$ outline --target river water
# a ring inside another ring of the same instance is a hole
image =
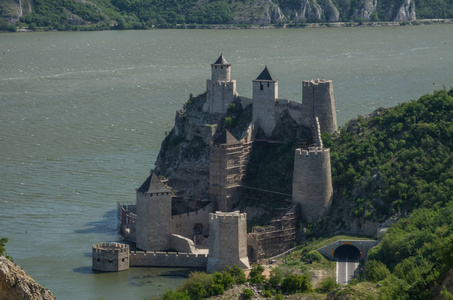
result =
[[[135,200],[135,189],[144,181],[153,165],[166,131],[171,131],[175,112],[190,96],[204,92],[206,79],[210,78],[210,66],[222,52],[232,66],[232,77],[237,80],[238,93],[251,97],[252,82],[267,65],[279,82],[279,97],[301,101],[301,81],[319,78],[333,80],[338,120],[341,125],[359,114],[365,114],[381,106],[392,106],[444,87],[453,87],[453,24],[410,27],[294,29],[276,30],[178,30],[24,33],[0,34],[0,237],[8,237],[7,251],[22,268],[61,299],[143,299],[177,286],[184,279],[173,275],[178,269],[135,268],[121,273],[101,274],[91,273],[91,244],[117,240],[115,207],[117,202],[131,202]]]

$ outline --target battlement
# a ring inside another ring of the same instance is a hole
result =
[[[92,248],[93,253],[110,253],[108,252],[115,253],[129,253],[129,245],[124,244],[120,243],[113,242],[109,243],[102,243],[93,245]]]
[[[314,156],[321,155],[330,155],[330,149],[326,148],[310,147],[307,149],[297,148],[295,151],[296,155],[298,155],[302,157],[305,156],[311,156],[316,155]]]
[[[246,220],[246,213],[240,213],[239,211],[229,212],[225,212],[217,211],[214,213],[210,213],[210,219],[213,220],[219,219],[220,220],[231,220],[235,219],[242,220]]]
[[[113,242],[111,243],[106,243],[96,244],[92,246],[92,266],[93,270],[107,272],[115,272],[129,269],[129,245],[118,243]]]
[[[208,258],[207,254],[188,253],[176,252],[164,252],[142,251],[132,251],[130,254],[130,264],[133,268],[134,266],[147,267],[193,267],[202,268],[206,267]]]
[[[227,81],[213,81],[213,84],[220,87],[231,87],[235,86],[236,82],[235,80],[231,80]]]
[[[332,84],[332,80],[316,79],[315,80],[305,81],[302,82],[303,86],[304,87],[321,86],[326,85],[330,85]]]

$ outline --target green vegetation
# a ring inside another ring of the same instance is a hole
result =
[[[13,262],[13,258],[12,257],[7,255],[6,252],[5,245],[8,241],[8,239],[6,238],[0,238],[0,256],[4,256],[8,259]]]
[[[228,267],[221,272],[216,272],[212,274],[207,274],[203,272],[192,272],[189,277],[176,291],[168,290],[162,295],[161,299],[166,300],[174,299],[179,300],[194,300],[203,299],[218,295],[222,295],[227,290],[236,284],[242,284],[246,283],[244,271],[237,266],[232,267]],[[258,286],[266,286],[262,293],[267,297],[275,296],[275,299],[282,299],[282,293],[288,295],[296,293],[303,293],[312,292],[312,286],[311,279],[305,274],[299,274],[283,271],[277,268],[272,270],[269,280],[263,275],[264,267],[260,265],[256,265],[252,269],[249,275],[248,283]],[[248,288],[242,288],[241,299],[252,299],[254,295],[253,291]]]
[[[390,227],[381,240],[380,244],[369,252],[369,260],[365,266],[365,280],[380,284],[379,299],[431,299],[434,288],[442,281],[446,274],[453,266],[453,130],[453,89],[437,91],[432,95],[422,96],[419,100],[401,104],[391,109],[380,109],[366,117],[359,117],[340,129],[341,133],[335,136],[324,134],[323,139],[326,146],[331,148],[334,185],[337,197],[345,199],[352,205],[350,217],[362,220],[376,220],[381,222],[393,216],[399,218],[398,222]],[[442,297],[449,299],[448,291],[442,291]],[[308,248],[300,253],[306,256],[310,252]]]
[[[9,31],[15,31],[17,26],[24,26],[34,30],[38,29],[51,30],[70,30],[147,29],[155,27],[160,28],[196,28],[197,24],[209,28],[209,24],[225,24],[236,23],[235,18],[239,11],[251,9],[255,4],[251,1],[210,0],[206,1],[186,0],[182,1],[168,0],[92,0],[88,1],[66,0],[28,0],[31,2],[32,12],[21,19],[19,24],[8,24],[10,13],[18,10],[16,2],[8,1],[0,4],[0,19],[3,17],[3,22],[0,20],[0,30]],[[432,18],[453,18],[453,0],[415,0],[417,19]],[[362,10],[365,2],[361,0],[331,0],[340,13],[340,21],[347,22],[364,22],[357,17],[356,12]],[[394,19],[404,0],[379,0],[375,11],[370,15],[371,21],[390,21]],[[294,0],[274,0],[289,19],[290,24],[298,26],[302,25],[291,19],[300,8],[300,1]],[[319,0],[318,3],[327,15],[330,10],[326,7],[327,0]],[[328,16],[322,15],[320,19],[308,19],[307,22],[326,22]],[[262,18],[259,14],[253,14],[250,20]],[[246,28],[249,24],[237,24]],[[22,3],[24,8],[29,3]]]
[[[422,97],[417,101],[402,104],[390,109],[379,109],[369,117],[356,119],[340,130],[341,134],[337,136],[323,134],[324,145],[331,148],[333,184],[337,196],[347,198],[352,205],[352,215],[357,218],[382,221],[396,214],[406,214],[419,207],[430,207],[437,203],[443,206],[453,199],[453,89],[448,92],[443,90]]]

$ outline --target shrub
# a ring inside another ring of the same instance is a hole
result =
[[[247,300],[252,299],[254,296],[254,294],[252,290],[248,289],[243,289],[242,294],[242,299]]]
[[[289,274],[283,281],[282,287],[285,292],[289,294],[291,294],[301,292],[307,292],[312,291],[311,280],[307,277],[309,276],[303,275]]]
[[[265,276],[262,274],[264,271],[264,267],[260,265],[255,265],[250,272],[249,277],[249,281],[252,283],[261,283],[265,280]]]
[[[389,276],[390,272],[386,266],[386,265],[379,261],[373,260],[368,260],[365,266],[365,275],[367,279],[373,282],[377,282],[383,280]]]
[[[337,283],[335,278],[333,277],[326,277],[321,281],[320,286],[318,290],[322,293],[327,293],[332,291],[338,288],[339,286]]]
[[[185,291],[181,291],[177,292],[170,289],[168,289],[162,296],[162,300],[190,300],[190,298],[187,292]]]
[[[281,284],[283,280],[284,276],[283,270],[282,270],[279,268],[275,268],[270,271],[270,276],[268,281],[269,285],[273,288],[277,288],[277,286]]]

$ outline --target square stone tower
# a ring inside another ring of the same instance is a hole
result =
[[[239,211],[231,212],[221,212],[217,211],[216,213],[211,213],[209,219],[210,232],[209,235],[209,242],[210,246],[207,267],[207,272],[210,273],[221,270],[228,266],[237,265],[243,269],[249,269],[250,266],[247,254],[247,228],[246,213],[240,213]]]
[[[136,246],[142,250],[151,251],[167,250],[170,248],[171,234],[171,217],[172,209],[171,192],[159,179],[153,172],[136,192],[137,197],[136,200],[137,209],[136,226]]]
[[[207,81],[207,99],[203,109],[205,112],[214,113],[226,113],[228,108],[233,101],[237,95],[236,88],[236,81],[231,79],[231,64],[228,63],[222,53],[219,58],[211,65],[211,79]]]
[[[242,182],[245,170],[248,160],[251,144],[245,145],[237,140],[227,129],[210,145],[210,174],[209,183],[210,193],[216,204],[217,209],[221,211],[232,211],[234,204],[238,201],[239,191],[238,187]]]
[[[266,67],[254,81],[253,79],[253,112],[252,121],[261,127],[266,135],[270,136],[276,124],[275,115],[275,110],[276,100],[278,97],[278,82],[272,75],[266,65]]]

